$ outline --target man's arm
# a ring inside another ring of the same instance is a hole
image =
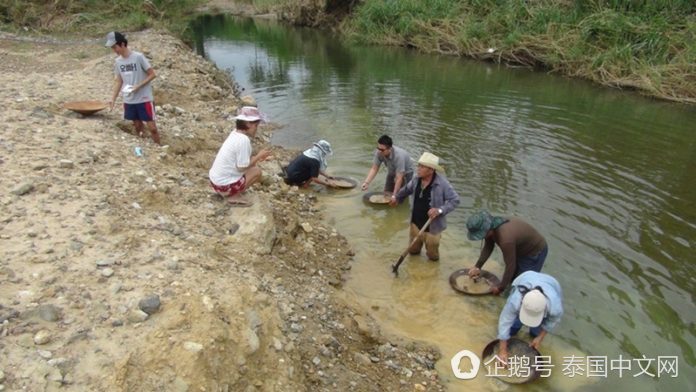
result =
[[[311,181],[321,185],[323,185],[330,188],[332,188],[335,186],[329,181],[321,179],[318,177],[311,177],[310,179]]]
[[[508,242],[499,244],[503,257],[505,264],[505,270],[498,289],[501,293],[511,282],[516,268],[517,261],[516,260],[516,245],[512,242]]]
[[[115,77],[114,82],[114,86],[111,99],[109,103],[110,105],[110,110],[113,110],[115,103],[116,100],[121,90],[121,89],[123,82],[122,78],[121,78],[120,74],[116,74]]]
[[[510,330],[515,321],[518,316],[518,311],[512,301],[516,302],[520,300],[515,296],[511,295],[500,314],[498,326],[498,335],[497,337],[500,341],[499,353],[498,356],[504,363],[507,363],[508,352],[507,349],[507,344],[510,337]]]
[[[237,169],[241,172],[244,173],[250,168],[256,165],[256,164],[265,160],[271,155],[271,151],[267,149],[262,149],[255,155],[251,157],[250,162],[248,166],[241,166],[237,165]]]
[[[369,171],[365,180],[362,184],[361,189],[366,191],[368,187],[376,175],[378,171],[379,167],[379,165],[373,163],[372,167]]]
[[[393,207],[402,202],[411,194],[413,193],[416,185],[416,181],[418,181],[418,177],[415,177],[403,187],[395,194],[392,194],[389,204]]]
[[[561,319],[563,314],[563,310],[562,305],[557,306],[553,306],[556,302],[552,296],[552,294],[548,294],[550,298],[550,302],[549,311],[547,317],[543,321],[542,325],[543,329],[550,332],[557,326]],[[558,304],[562,300],[558,297]]]
[[[256,155],[252,156],[252,157],[250,161],[250,167],[255,165],[260,162],[264,161],[269,157],[271,156],[271,150],[267,149],[261,149]]]
[[[146,70],[147,76],[142,82],[135,86],[134,87],[133,91],[137,91],[138,90],[149,83],[154,79],[156,78],[156,75],[154,70],[151,66],[147,71]]]
[[[547,332],[542,326],[542,329],[538,336],[533,339],[530,343],[529,346],[538,350],[540,345],[547,333]]]
[[[480,253],[479,258],[475,264],[475,268],[480,269],[485,263],[489,258],[495,246],[495,242],[491,239],[486,238],[484,241],[484,245]]]
[[[397,172],[395,175],[395,179],[394,188],[392,192],[392,194],[396,194],[401,188],[403,181],[405,173],[406,172]]]
[[[456,208],[460,203],[460,197],[451,185],[451,184],[447,183],[445,188],[444,193],[445,204],[441,207],[440,207],[443,211],[443,215],[447,214]]]

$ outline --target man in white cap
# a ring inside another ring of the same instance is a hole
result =
[[[538,349],[547,332],[552,331],[560,321],[563,313],[562,298],[562,291],[560,285],[556,279],[549,275],[533,271],[528,271],[519,275],[512,283],[511,293],[499,317],[498,330],[498,337],[500,344],[498,357],[506,364],[508,357],[507,343],[511,336],[517,334],[524,324],[530,328],[530,334],[534,337],[529,346]]]
[[[409,241],[411,243],[429,218],[433,219],[421,237],[417,239],[409,249],[410,254],[419,254],[425,242],[426,256],[432,261],[439,261],[439,245],[441,234],[446,228],[446,215],[459,205],[460,201],[459,196],[445,177],[443,173],[444,169],[440,166],[438,157],[428,152],[424,152],[417,162],[416,176],[395,194],[391,196],[390,206],[394,207],[404,201],[408,196],[413,195]]]
[[[295,158],[286,168],[286,182],[291,185],[304,186],[309,186],[312,182],[329,187],[334,187],[330,181],[333,178],[326,173],[327,165],[327,157],[332,155],[333,153],[330,143],[325,140],[320,140],[314,143],[312,147],[306,150]],[[324,179],[319,178],[320,174]]]
[[[259,125],[265,117],[256,107],[246,106],[240,109],[239,114],[235,117],[236,123],[236,129],[232,131],[220,148],[209,172],[209,177],[211,185],[216,192],[222,196],[228,198],[228,202],[235,206],[252,206],[252,202],[241,196],[242,192],[261,179],[262,170],[256,165],[271,156],[271,150],[261,149],[257,154],[252,156],[252,150],[251,139],[256,135]]]
[[[146,57],[142,53],[128,49],[128,41],[122,33],[114,31],[107,34],[105,46],[111,48],[118,56],[115,61],[114,71],[115,79],[113,93],[110,103],[110,110],[113,110],[118,95],[123,93],[124,115],[125,120],[132,120],[136,131],[138,135],[143,136],[144,125],[146,122],[154,143],[161,144],[155,120],[155,109],[153,92],[151,82],[157,76]]]

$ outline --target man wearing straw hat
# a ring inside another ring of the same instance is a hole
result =
[[[326,174],[327,163],[326,158],[334,153],[329,142],[325,140],[320,140],[314,143],[312,147],[306,150],[295,158],[286,168],[286,181],[289,185],[308,186],[313,182],[329,187],[334,187],[328,180],[332,178]],[[326,179],[319,179],[320,174]]]
[[[561,287],[558,281],[549,275],[532,271],[528,271],[519,275],[512,283],[512,289],[507,301],[500,314],[498,326],[498,338],[500,342],[498,357],[506,364],[508,355],[507,344],[510,337],[517,334],[523,325],[528,326],[533,339],[529,346],[538,349],[546,334],[554,329],[561,319],[563,312]]]
[[[512,280],[524,272],[529,271],[540,272],[548,252],[548,247],[544,237],[529,224],[521,219],[512,217],[508,218],[493,216],[487,211],[482,210],[469,217],[467,221],[468,239],[473,240],[485,240],[479,258],[474,267],[469,270],[469,276],[474,277],[480,273],[480,269],[489,258],[496,244],[501,249],[505,265],[505,270],[500,285],[492,288],[492,292],[497,295],[504,291]]]
[[[424,152],[417,162],[416,177],[410,181],[394,195],[391,196],[390,205],[393,207],[402,202],[409,196],[413,195],[410,229],[409,238],[413,244],[409,249],[410,254],[419,254],[424,243],[428,260],[439,261],[439,245],[441,234],[446,228],[446,215],[459,205],[460,201],[459,196],[445,177],[444,170],[439,163],[439,158],[432,153]],[[430,224],[421,237],[414,241],[429,218],[433,218]]]
[[[209,173],[209,177],[212,188],[223,197],[227,197],[230,204],[242,207],[251,206],[253,203],[240,195],[253,184],[261,180],[262,172],[257,163],[264,161],[271,155],[271,150],[261,149],[257,154],[252,156],[252,150],[251,139],[255,137],[259,125],[265,117],[256,107],[246,106],[240,109],[239,114],[235,117],[236,123],[236,129],[232,131],[223,144],[217,154]]]

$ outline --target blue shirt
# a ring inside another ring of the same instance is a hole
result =
[[[512,282],[511,293],[499,317],[498,334],[498,339],[507,341],[510,337],[510,329],[519,315],[523,296],[517,287],[525,287],[529,289],[539,286],[548,300],[545,315],[541,325],[545,331],[550,332],[559,323],[563,313],[562,300],[562,291],[560,285],[556,279],[549,275],[532,271],[528,271],[521,274]]]

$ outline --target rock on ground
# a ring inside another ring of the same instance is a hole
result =
[[[65,102],[76,100],[107,100],[111,92],[113,53],[102,45],[102,38],[40,40],[0,33],[2,124],[0,139],[0,277],[0,366],[6,390],[112,390],[119,391],[184,390],[238,391],[253,390],[412,390],[412,385],[426,383],[429,390],[441,389],[431,361],[439,355],[428,348],[382,336],[377,325],[364,312],[338,298],[344,272],[350,268],[350,244],[323,223],[321,211],[312,192],[288,188],[277,176],[278,161],[261,164],[268,176],[249,193],[256,202],[252,208],[234,209],[210,191],[206,172],[232,125],[227,119],[239,104],[232,81],[178,40],[156,30],[129,34],[129,46],[146,54],[157,71],[154,85],[162,147],[134,134],[130,124],[121,121],[121,106],[85,117],[62,108]],[[139,301],[155,292],[163,304],[140,310]],[[254,147],[267,146],[272,125],[264,127]],[[271,145],[277,159],[288,160],[296,153]],[[315,244],[313,253],[306,250],[308,242]]]

